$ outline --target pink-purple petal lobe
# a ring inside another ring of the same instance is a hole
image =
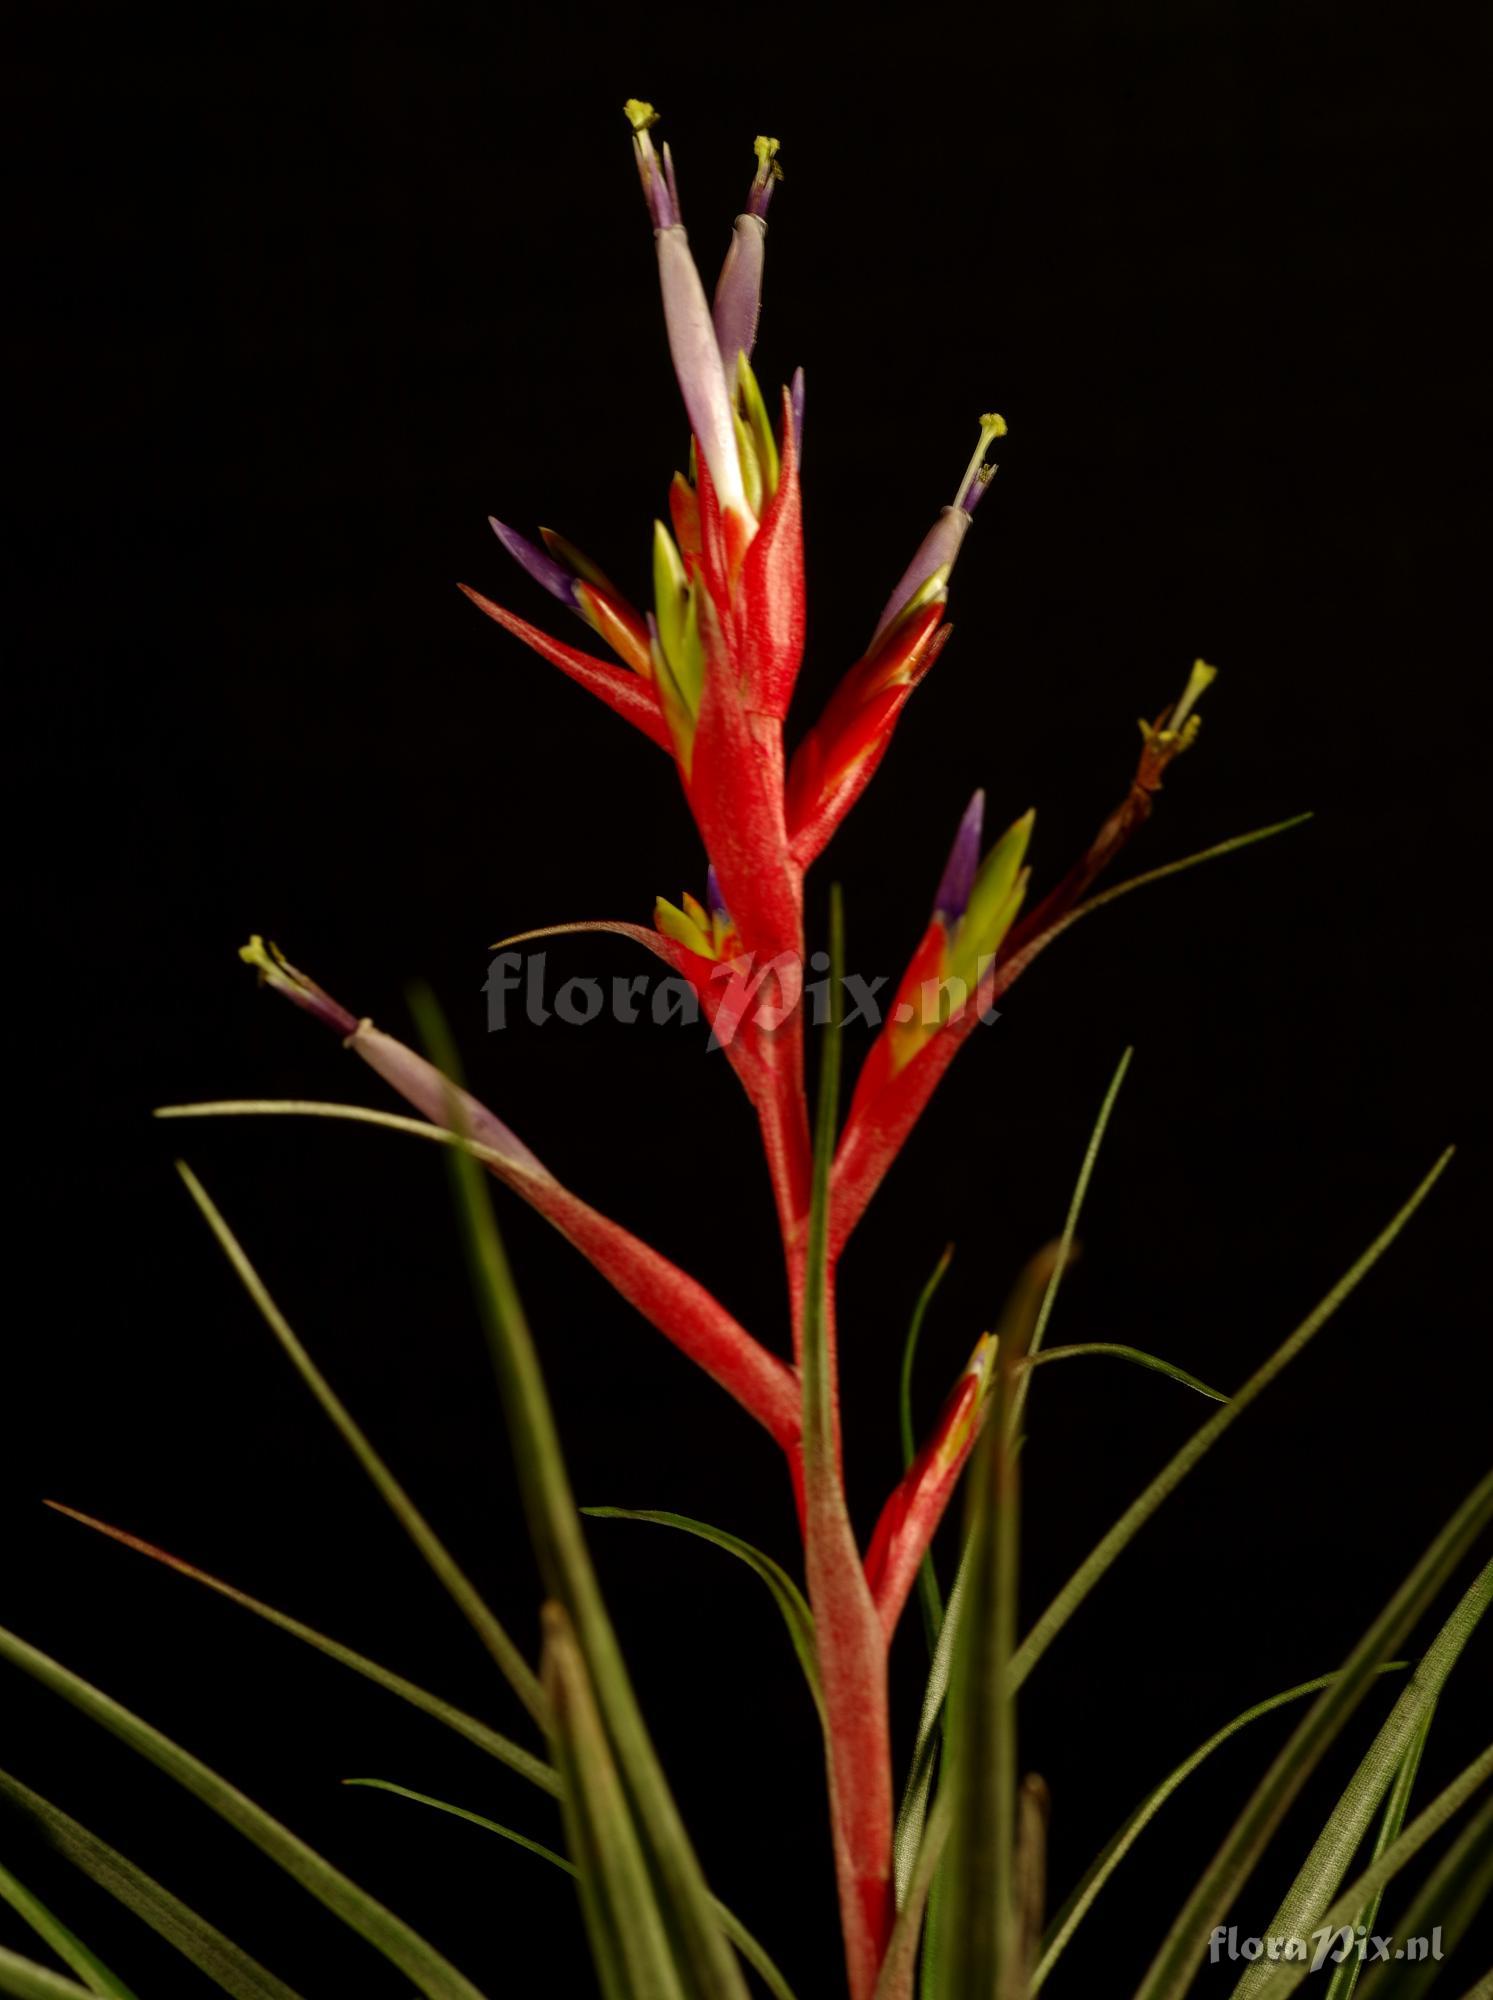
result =
[[[489,524],[500,543],[511,557],[546,591],[569,608],[576,608],[576,578],[544,549],[493,516],[489,516]]]
[[[981,789],[975,792],[962,818],[935,899],[934,912],[949,930],[961,919],[968,905],[980,859],[985,801],[985,792]]]
[[[741,214],[736,219],[730,244],[716,288],[712,316],[721,361],[728,384],[736,379],[738,354],[751,356],[755,343],[760,311],[767,223],[755,214]]]

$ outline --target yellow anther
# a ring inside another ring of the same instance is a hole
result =
[[[658,122],[659,114],[651,104],[637,99],[628,99],[624,106],[624,112],[635,135],[641,135]]]

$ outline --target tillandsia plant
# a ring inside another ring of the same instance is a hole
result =
[[[812,1116],[806,1087],[805,876],[872,779],[914,691],[944,650],[951,579],[991,476],[1003,419],[984,415],[973,454],[873,624],[867,646],[789,756],[784,733],[806,635],[800,472],[806,408],[802,373],[769,400],[752,370],[769,210],[780,174],[777,140],[764,138],[712,300],[686,238],[674,166],[646,103],[625,107],[655,243],[665,324],[692,442],[652,538],[652,605],[643,611],[561,535],[491,523],[503,548],[613,656],[563,640],[473,589],[479,609],[610,707],[673,763],[705,851],[696,893],[654,903],[653,921],[555,926],[621,932],[689,983],[756,1116],[780,1236],[789,1337],[780,1349],[740,1325],[703,1283],[585,1201],[461,1084],[440,1018],[426,1008],[423,1053],[373,1027],[257,937],[242,953],[267,986],[329,1028],[418,1114],[271,1099],[170,1107],[165,1115],[274,1114],[347,1118],[434,1140],[448,1149],[545,1595],[538,1667],[496,1618],[310,1358],[195,1175],[182,1177],[282,1347],[483,1642],[543,1747],[528,1747],[313,1628],[117,1528],[88,1524],[205,1584],[429,1714],[558,1802],[564,1849],[385,1780],[365,1780],[486,1827],[575,1875],[601,1992],[611,2000],[743,2000],[753,1982],[792,2000],[785,1973],[707,1886],[648,1734],[597,1585],[529,1332],[498,1238],[482,1170],[539,1210],[661,1333],[754,1417],[781,1456],[801,1527],[803,1582],[739,1536],[669,1513],[639,1517],[706,1537],[756,1570],[783,1617],[822,1727],[846,1989],[853,2000],[1027,2000],[1045,1985],[1077,1927],[1156,1811],[1217,1745],[1274,1708],[1304,1703],[1303,1717],[1164,1936],[1137,2000],[1175,2000],[1190,1988],[1223,1916],[1313,1769],[1370,1689],[1493,1517],[1493,1477],[1484,1477],[1338,1670],[1261,1700],[1161,1781],[1055,1912],[1045,1899],[1045,1790],[1018,1762],[1015,1697],[1049,1645],[1157,1507],[1346,1299],[1431,1189],[1444,1158],[1326,1298],[1230,1397],[1156,1356],[1114,1346],[1043,1346],[1095,1158],[1129,1059],[1106,1096],[1060,1239],[1033,1257],[922,1441],[913,1436],[908,1389],[919,1328],[944,1266],[923,1289],[901,1377],[905,1473],[865,1534],[847,1506],[838,1389],[835,1270],[844,1248],[962,1045],[1032,960],[1079,918],[1130,889],[1283,829],[1267,826],[1102,890],[1095,885],[1152,813],[1165,774],[1198,737],[1197,705],[1215,670],[1197,661],[1174,702],[1144,724],[1133,777],[1086,850],[1040,894],[1031,890],[1032,812],[987,841],[982,792],[959,814],[926,925],[840,1119],[841,918],[832,898],[829,1001]],[[1094,1352],[1152,1367],[1217,1405],[1022,1636],[1017,1629],[1020,1445],[1034,1369]],[[1476,1577],[1422,1654],[1289,1891],[1274,1930],[1342,1942],[1330,2000],[1352,1991],[1386,1886],[1493,1774],[1493,1750],[1411,1817],[1415,1767],[1448,1673],[1493,1595],[1493,1564]],[[154,1761],[257,1844],[435,2000],[473,2000],[479,1989],[424,1938],[191,1753],[19,1638],[0,1633],[0,1651]],[[69,1859],[159,1931],[223,1992],[296,2000],[294,1989],[29,1787],[0,1773],[0,1789]],[[70,1972],[0,1950],[0,1992],[126,1996],[132,1990],[2,1866],[0,1894]],[[898,1793],[889,1716],[888,1650],[916,1588],[933,1655],[913,1758]],[[1431,1910],[1446,1942],[1464,1928],[1489,1882],[1487,1804],[1442,1856],[1409,1922]],[[947,1604],[932,1570],[931,1544],[964,1481],[963,1554]],[[1247,1966],[1237,1994],[1288,1995],[1309,1968],[1292,1952]],[[1363,2000],[1397,2000],[1405,1969],[1387,1963],[1364,1977]],[[1372,1855],[1344,1889],[1360,1844],[1373,1836]]]

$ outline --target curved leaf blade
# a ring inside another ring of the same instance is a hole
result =
[[[699,1519],[664,1510],[619,1508],[612,1506],[581,1507],[580,1513],[593,1518],[637,1521],[667,1526],[698,1537],[737,1557],[764,1582],[783,1618],[791,1642],[819,1712],[823,1716],[823,1694],[819,1674],[813,1616],[810,1607],[790,1575],[776,1561],[746,1541]]]
[[[1053,1919],[1044,1938],[1041,1955],[1032,1980],[1032,1993],[1037,1992],[1096,1898],[1152,1819],[1192,1773],[1227,1741],[1256,1720],[1280,1708],[1322,1691],[1337,1677],[1327,1674],[1299,1684],[1251,1706],[1220,1728],[1163,1779],[1108,1842]],[[1378,1670],[1381,1674],[1403,1669],[1405,1662],[1387,1662]]]
[[[390,1781],[369,1778],[343,1780],[346,1785],[381,1790],[458,1818],[492,1832],[542,1858],[573,1877],[578,1873],[573,1863],[550,1848],[489,1817]],[[796,2000],[790,1985],[765,1949],[725,1905],[715,1901],[715,1911],[722,1930],[765,1983],[775,2000]]]
[[[559,1796],[559,1776],[543,1760],[473,1716],[333,1638],[153,1544],[59,1502],[49,1500],[44,1503],[54,1511],[194,1581],[309,1646],[432,1717],[552,1796]]]
[[[1147,1351],[1121,1344],[1106,1342],[1086,1342],[1063,1345],[1049,1349],[1039,1356],[1033,1357],[1029,1365],[1034,1367],[1072,1358],[1095,1356],[1105,1356],[1125,1361],[1164,1375],[1208,1399],[1221,1404],[1229,1403],[1229,1397],[1177,1366]]]
[[[209,1195],[190,1168],[178,1160],[177,1171],[239,1279],[278,1343],[447,1593],[462,1612],[525,1707],[543,1725],[546,1705],[536,1675],[493,1613],[312,1360]]]
[[[0,1994],[15,1996],[17,2000],[81,2000],[93,2000],[90,1989],[58,1974],[43,1966],[0,1947]]]
[[[1324,1690],[1269,1768],[1178,1915],[1138,1990],[1137,2000],[1181,2000],[1197,1973],[1197,1943],[1217,1924],[1308,1777],[1367,1692],[1375,1668],[1424,1613],[1493,1516],[1493,1475],[1490,1471],[1457,1510],[1365,1633],[1331,1686]],[[1424,1814],[1355,1885],[1338,1922],[1373,1893],[1375,1870],[1387,1881],[1408,1856],[1407,1843],[1428,1816]],[[1298,1967],[1279,1960],[1271,1969],[1270,1989],[1273,1996],[1289,1990]]]
[[[430,2000],[482,2000],[479,1990],[414,1930],[231,1783],[126,1707],[7,1629],[0,1627],[0,1655],[89,1717],[182,1786],[247,1838],[329,1910],[403,1971]]]
[[[0,1771],[0,1796],[26,1815],[39,1835],[59,1855],[149,1927],[234,2000],[301,2000],[297,1993],[132,1862],[51,1803],[4,1771]]]
[[[80,1976],[90,1993],[114,2000],[137,2000],[132,1991],[115,1975],[30,1891],[4,1866],[0,1864],[0,1901],[7,1903],[68,1968]]]

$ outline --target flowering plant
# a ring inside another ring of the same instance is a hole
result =
[[[267,986],[328,1027],[419,1115],[272,1100],[171,1107],[168,1116],[267,1113],[357,1118],[448,1146],[546,1595],[539,1671],[496,1619],[311,1361],[200,1183],[184,1180],[283,1347],[486,1646],[549,1751],[548,1759],[338,1643],[115,1528],[103,1531],[222,1592],[434,1716],[560,1802],[566,1854],[482,1820],[576,1875],[600,1989],[614,2000],[744,2000],[749,1969],[777,1996],[791,1991],[777,1964],[709,1890],[655,1754],[594,1577],[530,1336],[487,1203],[482,1170],[534,1206],[658,1330],[755,1418],[782,1455],[801,1530],[803,1583],[738,1537],[675,1515],[644,1516],[708,1538],[755,1568],[781,1611],[822,1726],[841,1934],[850,2000],[1018,2000],[1039,1990],[1097,1895],[1154,1812],[1213,1745],[1271,1707],[1317,1697],[1171,1926],[1140,1989],[1140,2000],[1176,2000],[1190,1985],[1205,1940],[1318,1760],[1493,1513],[1493,1481],[1477,1487],[1339,1672],[1276,1696],[1232,1722],[1148,1799],[1049,1922],[1044,1893],[1045,1788],[1018,1772],[1013,1700],[1048,1645],[1149,1516],[1349,1294],[1430,1190],[1442,1160],[1339,1285],[1237,1392],[1225,1398],[1170,1362],[1128,1348],[1043,1347],[1088,1179],[1126,1064],[1106,1098],[1061,1239],[1032,1259],[920,1443],[912,1435],[906,1386],[931,1280],[910,1331],[902,1391],[906,1469],[864,1541],[851,1521],[843,1473],[834,1279],[844,1248],[962,1045],[1034,958],[1081,917],[1128,890],[1297,824],[1261,828],[1102,891],[1095,884],[1151,815],[1166,772],[1195,742],[1212,667],[1196,661],[1177,700],[1146,723],[1130,784],[1085,851],[1040,897],[1030,893],[1034,813],[1024,812],[987,846],[981,791],[960,816],[927,921],[839,1123],[842,920],[833,900],[829,1001],[812,1118],[807,1090],[804,879],[875,774],[912,695],[945,648],[951,577],[990,481],[1003,418],[984,415],[970,462],[878,615],[866,648],[789,756],[784,732],[805,642],[802,372],[770,403],[753,370],[769,210],[780,173],[777,140],[757,138],[755,171],[712,299],[706,296],[685,232],[673,162],[646,103],[626,107],[657,254],[664,320],[692,443],[652,537],[652,607],[644,612],[563,536],[491,523],[507,554],[614,656],[581,649],[472,589],[477,608],[600,700],[672,760],[704,848],[703,895],[655,902],[652,923],[564,924],[507,941],[599,928],[641,944],[691,987],[755,1114],[779,1229],[792,1353],[783,1355],[737,1322],[705,1285],[566,1187],[506,1124],[462,1087],[440,1018],[427,1013],[423,1054],[360,1018],[258,937],[242,953]],[[1015,1621],[1021,1419],[1037,1364],[1098,1351],[1153,1368],[1218,1404],[1018,1642]],[[1373,1922],[1381,1890],[1493,1769],[1487,1756],[1405,1826],[1418,1752],[1443,1681],[1493,1592],[1486,1567],[1428,1649],[1291,1890],[1277,1929]],[[437,2000],[479,1991],[427,1941],[215,1773],[65,1668],[7,1633],[0,1649],[194,1790]],[[290,1988],[33,1792],[6,1778],[3,1787],[83,1868],[168,1935],[224,1992],[290,1996]],[[83,1984],[0,1953],[0,1992],[127,1994],[129,1989],[9,1875],[0,1889]],[[897,1802],[887,1668],[892,1637],[916,1586],[932,1652],[916,1749]],[[970,1471],[958,1581],[945,1604],[930,1561],[934,1536]],[[1286,1995],[1301,1975],[1288,1964],[1247,1971],[1238,1991]],[[1357,1841],[1387,1799],[1374,1861],[1343,1891]]]

